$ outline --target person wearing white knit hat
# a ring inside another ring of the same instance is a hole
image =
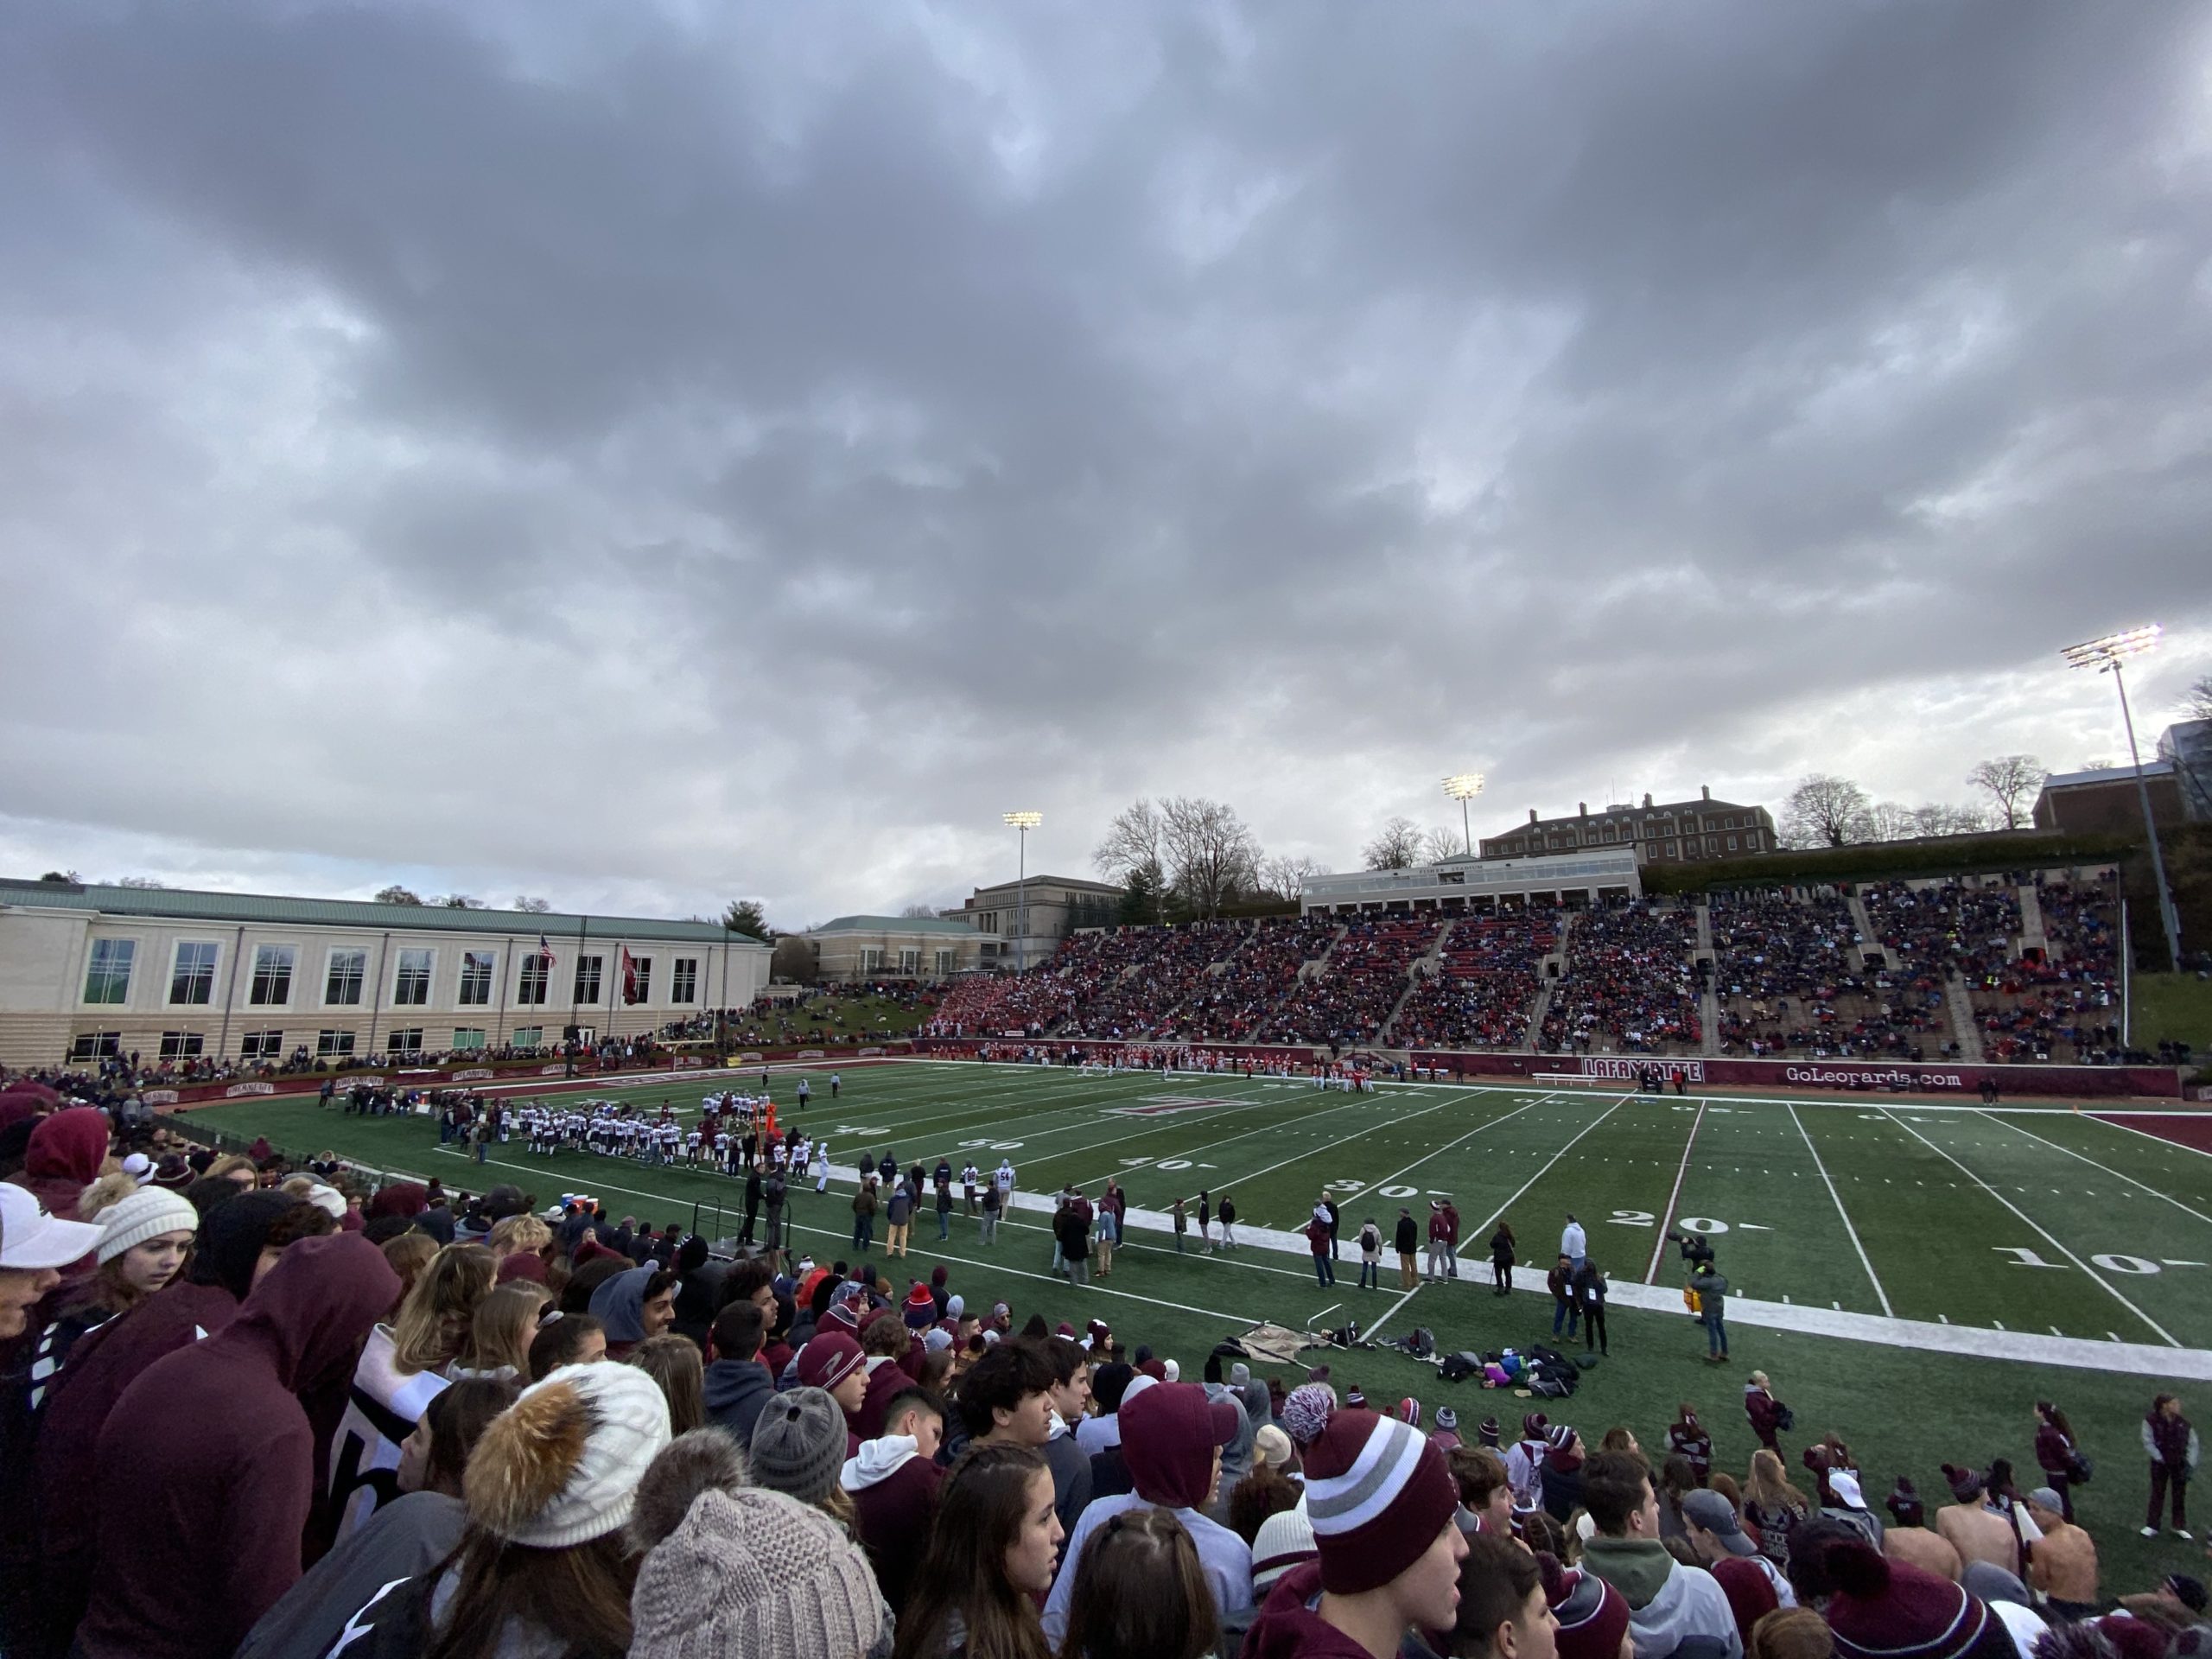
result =
[[[198,1211],[180,1195],[162,1188],[130,1186],[126,1178],[115,1178],[128,1193],[99,1211],[95,1272],[73,1294],[66,1294],[59,1311],[39,1330],[29,1370],[29,1402],[33,1411],[42,1406],[48,1387],[80,1337],[159,1292],[178,1274],[188,1257],[198,1224]]]
[[[629,1547],[625,1534],[645,1472],[673,1437],[665,1395],[647,1373],[633,1366],[599,1363],[561,1367],[529,1389],[486,1430],[469,1461],[462,1484],[467,1523],[452,1565],[433,1582],[413,1580],[356,1613],[340,1644],[388,1624],[415,1627],[429,1644],[455,1652],[513,1653],[559,1650],[597,1654],[624,1654],[631,1643]]]

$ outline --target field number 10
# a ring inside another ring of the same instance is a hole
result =
[[[2096,1266],[2114,1273],[2131,1274],[2156,1274],[2163,1270],[2161,1262],[2130,1255],[2106,1253],[2094,1255],[2088,1259]],[[1999,1253],[2013,1258],[2012,1265],[2041,1268],[2063,1268],[2069,1264],[2050,1262],[2041,1258],[2036,1251],[2024,1247],[1992,1247]],[[2171,1265],[2202,1265],[2196,1263],[2174,1263]]]

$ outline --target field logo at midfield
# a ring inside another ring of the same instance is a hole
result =
[[[1702,1060],[1622,1057],[1585,1057],[1580,1061],[1580,1076],[1634,1082],[1647,1072],[1656,1071],[1662,1078],[1681,1077],[1685,1082],[1702,1084],[1705,1080]]]
[[[1233,1099],[1174,1095],[1143,1096],[1142,1103],[1103,1109],[1106,1114],[1145,1116],[1166,1116],[1185,1111],[1231,1106],[1242,1103]]]

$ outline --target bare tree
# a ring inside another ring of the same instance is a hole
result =
[[[513,907],[516,911],[526,913],[541,914],[549,912],[551,908],[550,900],[544,898],[527,895],[519,895],[514,899]]]
[[[1877,802],[1868,808],[1864,817],[1864,832],[1852,838],[1885,842],[1908,839],[1918,835],[1915,810],[1894,802]]]
[[[1209,918],[1217,916],[1223,904],[1255,884],[1262,855],[1255,836],[1230,805],[1205,798],[1176,797],[1160,804],[1161,843],[1174,889],[1192,914]]]
[[[2212,673],[2199,677],[2189,688],[2184,706],[2186,717],[2190,720],[2212,721]]]
[[[1466,843],[1461,834],[1443,827],[1431,827],[1423,836],[1422,861],[1433,864],[1455,856],[1464,856],[1467,850]]]
[[[485,902],[461,893],[454,893],[438,897],[430,901],[433,906],[464,910],[481,910],[488,907]]]
[[[2025,810],[2042,785],[2047,769],[2031,754],[2016,753],[1986,760],[1975,766],[1965,779],[1968,785],[1992,796],[2005,830],[2018,830],[2025,817]]]
[[[2094,756],[2082,761],[2077,770],[2087,772],[2116,770],[2120,764],[2114,757]]]
[[[137,875],[126,875],[118,879],[116,885],[120,887],[137,890],[165,890],[168,885],[157,878]]]
[[[1164,887],[1166,865],[1166,823],[1165,812],[1148,798],[1140,798],[1116,817],[1091,855],[1094,867],[1103,874],[1125,882],[1140,874]]]
[[[419,896],[404,886],[394,883],[378,892],[374,896],[374,902],[390,905],[420,906],[423,901]]]
[[[901,918],[934,919],[938,916],[936,906],[922,903],[913,903],[904,906],[899,912]]]
[[[1260,887],[1265,891],[1293,901],[1301,899],[1305,883],[1309,877],[1326,873],[1319,861],[1303,855],[1295,856],[1278,856],[1267,859],[1262,865],[1259,874]]]
[[[1364,868],[1372,870],[1395,870],[1409,868],[1420,861],[1423,853],[1422,830],[1409,819],[1395,816],[1386,822],[1378,835],[1363,848],[1362,853]]]
[[[1978,833],[1992,827],[1986,814],[1978,808],[1965,805],[1935,804],[1913,809],[1913,835],[1923,838]]]
[[[1871,801],[1863,789],[1853,781],[1825,774],[1810,774],[1798,782],[1786,800],[1782,836],[1787,845],[1801,849],[1840,847],[1869,838]]]

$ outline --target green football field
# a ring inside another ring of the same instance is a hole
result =
[[[1013,1161],[1022,1192],[1042,1194],[1070,1181],[1096,1195],[1111,1176],[1139,1210],[1165,1211],[1176,1197],[1234,1196],[1241,1230],[1295,1230],[1325,1192],[1341,1205],[1345,1234],[1370,1216],[1388,1230],[1402,1205],[1425,1219],[1430,1198],[1450,1195],[1463,1216],[1462,1254],[1487,1274],[1487,1239],[1500,1217],[1515,1226],[1523,1262],[1547,1266],[1571,1211],[1620,1295],[1639,1283],[1679,1287],[1682,1270],[1664,1229],[1707,1234],[1739,1298],[2018,1333],[2212,1348],[2212,1156],[2063,1107],[1979,1109],[1833,1099],[1791,1102],[1498,1087],[1391,1086],[1358,1096],[1293,1082],[1143,1074],[1086,1077],[1056,1068],[907,1063],[853,1071],[835,1102],[821,1074],[813,1106],[797,1114],[788,1072],[776,1077],[782,1120],[830,1140],[834,1164],[891,1148],[903,1165]],[[719,1176],[586,1155],[532,1157],[518,1139],[496,1150],[505,1177],[540,1188],[594,1188],[620,1211],[664,1193],[682,1202],[728,1203],[736,1185]],[[382,1160],[427,1173],[459,1160],[420,1120],[352,1120],[310,1103],[266,1102],[194,1112],[193,1122],[269,1133],[287,1145],[366,1131]],[[706,1082],[689,1079],[582,1090],[696,1118]]]
[[[946,1264],[957,1291],[1080,1322],[1093,1316],[1196,1367],[1212,1342],[1263,1321],[1325,1330],[1351,1319],[1386,1338],[1424,1325],[1446,1350],[1550,1341],[1553,1309],[1526,1267],[1520,1294],[1491,1296],[1486,1242],[1497,1216],[1516,1226],[1524,1262],[1547,1263],[1571,1210],[1614,1285],[1611,1357],[1551,1412],[1592,1434],[1624,1421],[1653,1446],[1682,1400],[1701,1402],[1725,1465],[1740,1469],[1752,1446],[1738,1404],[1743,1372],[1762,1365],[1798,1413],[1801,1441],[1833,1428],[1859,1451],[1870,1489],[1910,1472],[1931,1499],[1942,1490],[1937,1464],[2012,1457],[2031,1484],[2032,1401],[2056,1397],[2102,1467],[2082,1499],[2113,1563],[2173,1571],[2194,1548],[2135,1539],[2144,1484],[2134,1427],[2154,1390],[2189,1393],[2212,1358],[2212,1157],[2063,1105],[1995,1109],[1837,1099],[1663,1098],[1583,1090],[1405,1085],[1355,1096],[1288,1082],[1152,1074],[1086,1077],[1057,1069],[944,1062],[853,1067],[833,1103],[822,1071],[803,1126],[830,1139],[836,1166],[890,1147],[903,1164],[1013,1161],[1023,1194],[1120,1179],[1135,1210],[1163,1210],[1178,1196],[1232,1194],[1248,1243],[1232,1255],[1176,1254],[1168,1235],[1134,1226],[1109,1279],[1078,1288],[1052,1274],[1046,1215],[1017,1209],[989,1249],[961,1214],[940,1244],[933,1215],[918,1216],[911,1263],[883,1264],[896,1281]],[[327,1149],[378,1169],[439,1176],[461,1191],[511,1179],[545,1205],[564,1192],[589,1192],[615,1214],[734,1234],[739,1183],[718,1173],[579,1154],[535,1157],[512,1140],[477,1170],[423,1117],[348,1117],[307,1099],[247,1101],[191,1112],[194,1125],[302,1155]],[[1388,1255],[1381,1291],[1359,1291],[1352,1251],[1325,1289],[1297,1249],[1268,1249],[1265,1230],[1298,1227],[1325,1190],[1342,1205],[1345,1232],[1448,1192],[1464,1217],[1462,1280],[1401,1294]],[[1681,1263],[1660,1235],[1666,1225],[1707,1232],[1738,1297],[1776,1306],[1768,1325],[1732,1317],[1733,1364],[1711,1368],[1680,1300]],[[1513,1423],[1532,1402],[1440,1381],[1433,1368],[1384,1350],[1335,1357],[1337,1381]],[[849,1179],[820,1197],[802,1185],[791,1212],[794,1246],[826,1257],[850,1255]],[[580,1090],[694,1116],[714,1074]],[[2174,1363],[2118,1373],[2081,1356],[2111,1343],[2171,1351]],[[785,1123],[794,1120],[791,1073],[779,1071],[774,1090]]]

